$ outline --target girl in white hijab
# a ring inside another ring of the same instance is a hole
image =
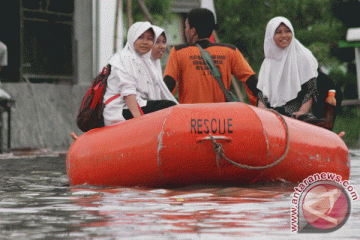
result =
[[[151,50],[155,39],[153,27],[149,22],[137,22],[130,27],[127,37],[127,42],[124,48],[113,56],[108,62],[111,66],[111,73],[107,81],[107,88],[104,97],[105,107],[103,113],[105,126],[112,125],[131,118],[141,116],[143,111],[144,114],[152,112],[177,104],[161,92],[165,91],[159,87],[159,82],[163,80],[157,74],[154,65],[150,62]]]
[[[163,75],[161,65],[161,60],[166,50],[166,45],[167,37],[164,29],[161,28],[153,25],[153,27],[156,37],[157,37],[155,41],[154,45],[152,49],[151,55],[151,59],[156,68],[156,69],[158,73],[162,78]]]
[[[268,22],[266,29],[264,47],[265,58],[262,64],[259,74],[259,79],[257,87],[260,91],[258,95],[258,107],[267,108],[272,108],[285,115],[298,118],[302,115],[308,115],[313,116],[311,113],[311,105],[316,99],[317,92],[316,87],[316,79],[318,75],[318,63],[313,54],[298,41],[295,37],[293,28],[289,20],[283,17],[275,17]]]
[[[164,29],[161,28],[153,25],[153,29],[155,33],[156,39],[151,52],[151,58],[150,56],[151,61],[155,67],[155,70],[157,74],[160,79],[163,79],[163,74],[161,64],[161,60],[166,50],[167,37]],[[174,96],[171,93],[166,85],[164,81],[160,81],[159,86],[162,90],[162,94],[164,94],[163,98],[169,99],[177,103],[178,103]]]

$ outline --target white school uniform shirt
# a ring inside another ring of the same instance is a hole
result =
[[[122,113],[124,109],[128,109],[124,97],[132,94],[136,95],[136,99],[140,107],[143,107],[147,105],[147,100],[162,100],[161,91],[158,82],[158,78],[150,61],[151,51],[147,54],[141,55],[135,51],[134,43],[143,33],[153,26],[148,22],[137,22],[129,28],[127,42],[124,48],[120,52],[115,54],[108,62],[111,66],[111,73],[108,79],[107,88],[104,97],[104,103],[110,98],[118,94],[121,96],[113,100],[105,106],[103,114],[105,126],[107,126],[115,124],[125,120]]]
[[[309,80],[318,76],[318,62],[311,52],[298,41],[295,37],[294,30],[289,20],[283,17],[275,17],[268,22],[266,29],[264,47],[265,58],[262,64],[259,74],[257,88],[262,91],[263,95],[268,98],[271,107],[281,107],[291,100],[296,98],[298,94],[301,90],[301,86]],[[274,40],[274,35],[276,30],[282,22],[292,31],[293,37],[289,46],[283,49],[277,46]]]

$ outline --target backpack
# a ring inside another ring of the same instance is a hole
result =
[[[107,65],[99,74],[93,81],[92,85],[87,91],[82,101],[82,103],[78,113],[77,120],[77,125],[82,132],[86,132],[92,129],[102,127],[104,126],[103,112],[105,105],[120,96],[120,93],[112,97],[103,104],[103,97],[104,97],[107,85],[107,79],[111,72],[111,65]]]

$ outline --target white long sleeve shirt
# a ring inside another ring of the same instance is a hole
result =
[[[105,126],[112,125],[125,120],[123,116],[123,109],[129,109],[123,97],[130,95],[136,95],[136,100],[140,107],[143,107],[147,105],[147,100],[172,100],[174,99],[164,83],[162,77],[158,75],[155,66],[150,59],[151,52],[141,55],[135,51],[134,44],[138,37],[151,27],[150,22],[139,22],[134,24],[133,24],[129,30],[127,43],[123,50],[113,56],[108,62],[111,66],[111,73],[108,78],[107,87],[104,97],[104,103],[114,96],[120,94],[120,97],[117,97],[106,105],[103,113]]]

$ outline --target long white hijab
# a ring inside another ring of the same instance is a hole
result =
[[[161,91],[161,98],[164,99],[174,101],[175,103],[179,103],[176,99],[168,89],[166,85],[163,80],[163,76],[161,64],[161,60],[160,59],[156,59],[151,56],[150,61],[152,66],[150,67],[158,80],[157,83]],[[165,30],[157,26],[153,25],[152,27],[154,31],[155,35],[155,44],[157,40],[162,34],[164,34],[166,40],[167,36]]]
[[[264,48],[265,58],[262,64],[259,74],[259,80],[257,86],[258,89],[262,91],[263,95],[268,98],[271,107],[277,107],[285,105],[289,101],[295,99],[301,89],[301,85],[313,78],[318,76],[317,67],[318,69],[318,63],[312,53],[295,38],[294,30],[289,20],[283,17],[275,17],[268,22],[265,35]],[[277,46],[274,40],[274,35],[276,30],[282,22],[288,27],[289,27],[293,35],[292,41],[289,46],[285,48],[281,48]]]
[[[137,52],[134,45],[135,41],[145,32],[149,29],[154,29],[150,22],[135,22],[129,29],[127,38],[127,42],[124,48],[110,59],[109,63],[121,70],[120,81],[132,84],[131,76],[129,80],[129,75],[136,77],[136,87],[144,96],[144,100],[170,100],[177,102],[176,100],[168,89],[163,81],[162,76],[158,74],[155,65],[151,61],[151,51],[142,55]],[[156,33],[153,39],[157,38]],[[139,75],[139,71],[141,71],[142,75]]]
[[[124,48],[120,51],[121,55],[127,56],[125,55],[137,56],[141,59],[149,59],[151,55],[151,51],[145,54],[141,55],[140,54],[136,52],[134,44],[137,39],[145,32],[149,29],[152,29],[152,26],[150,22],[135,22],[129,29],[127,37],[127,42]]]
[[[157,72],[162,79],[163,75],[161,65],[161,61],[160,59],[156,59],[151,56],[152,61],[156,68]],[[156,38],[155,39],[155,44],[159,37],[163,34],[164,34],[166,40],[167,38],[167,37],[164,29],[161,28],[157,26],[153,26],[153,29],[155,33]]]
[[[149,29],[152,29],[152,25],[148,22],[135,22],[129,29],[127,37],[127,42],[124,48],[117,53],[109,60],[109,64],[120,69],[120,80],[124,83],[130,83],[134,80],[129,76],[135,76],[136,80],[136,88],[140,91],[151,96],[145,97],[151,99],[154,91],[151,89],[153,84],[149,84],[149,82],[153,82],[152,77],[148,68],[145,63],[150,60],[151,52],[150,50],[148,53],[142,55],[137,52],[134,45],[135,41],[145,32]],[[141,70],[142,76],[138,76]]]

